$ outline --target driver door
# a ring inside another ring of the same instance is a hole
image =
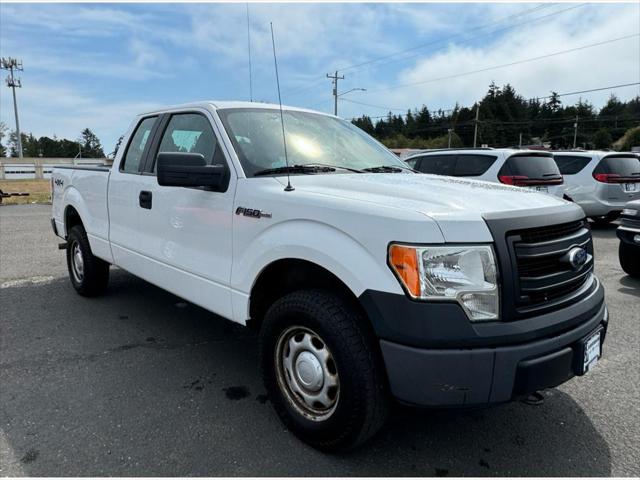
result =
[[[147,258],[148,275],[164,288],[190,301],[227,318],[232,318],[231,306],[230,281],[232,257],[232,219],[234,194],[236,183],[235,173],[225,157],[208,112],[204,111],[171,112],[162,116],[160,129],[161,133],[157,135],[142,178],[143,186],[140,193],[145,197],[145,206],[140,208],[139,219],[140,244],[142,252]],[[228,183],[224,191],[212,191],[202,187],[185,187],[159,186],[156,177],[156,159],[159,152],[178,152],[199,153],[203,155],[207,164],[221,164],[227,169]]]

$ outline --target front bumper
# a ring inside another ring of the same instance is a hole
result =
[[[374,301],[382,292],[362,300],[378,336],[392,394],[401,402],[422,406],[479,406],[509,401],[515,397],[558,385],[579,374],[580,341],[602,327],[601,341],[605,338],[608,321],[608,313],[604,300],[604,290],[599,283],[591,295],[578,303],[549,314],[521,320],[472,324],[466,319],[466,328],[461,330],[455,318],[445,315],[444,307],[450,307],[450,313],[455,312],[457,305],[413,302],[405,297],[403,302],[398,298],[394,304],[392,316],[381,319],[374,310],[384,308],[390,299]],[[411,345],[406,341],[407,337],[391,327],[392,323],[398,323],[413,332]],[[398,306],[402,303],[408,308],[403,309]],[[417,315],[418,310],[422,312],[421,319]]]

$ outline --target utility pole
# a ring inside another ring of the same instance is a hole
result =
[[[448,131],[448,148],[451,148],[451,144],[453,128],[449,128]]]
[[[474,136],[473,147],[476,148],[477,142],[477,133],[479,117],[479,103],[477,103],[476,108],[476,114],[474,124]]]
[[[576,148],[578,123],[578,115],[576,115],[576,117],[574,125],[574,134],[573,145],[573,149],[575,149]]]
[[[522,148],[522,132],[520,132],[519,135],[519,148]]]
[[[330,74],[326,74],[327,78],[333,79],[332,80],[333,87],[334,105],[334,115],[338,116],[337,115],[338,109],[338,80],[346,78],[343,76],[338,76],[338,71],[334,71],[336,72],[332,75]]]
[[[14,71],[23,71],[22,62],[14,58],[8,57],[2,57],[0,60],[0,68],[9,71],[9,75],[6,80],[7,86],[12,88],[14,108],[16,129],[18,150],[19,158],[23,158],[23,153],[19,121],[17,102],[15,88],[21,88],[21,80],[18,78],[14,78]]]

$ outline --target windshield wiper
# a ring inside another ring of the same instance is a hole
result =
[[[383,166],[370,167],[362,169],[363,172],[378,173],[399,173],[405,170],[409,170],[409,168],[397,166],[381,165]]]
[[[298,173],[309,173],[332,172],[336,170],[336,168],[330,166],[312,165],[292,165],[288,166],[285,166],[260,170],[254,173],[254,176],[268,175],[275,174]]]
[[[355,169],[355,168],[341,166],[325,164],[321,163],[313,163],[309,164],[305,164],[305,166],[311,166],[316,167],[314,166],[323,167],[327,167],[335,169],[345,170],[356,173],[364,173],[364,170]]]

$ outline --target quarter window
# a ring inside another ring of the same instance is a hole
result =
[[[456,160],[456,155],[429,155],[421,157],[421,160],[419,170],[424,173],[440,175],[454,175]]]
[[[123,165],[120,166],[121,171],[128,173],[138,173],[139,171],[140,163],[157,117],[149,117],[141,121],[136,130],[129,144],[123,160]]]
[[[202,154],[207,165],[219,164],[224,166],[225,162],[224,157],[208,119],[201,114],[193,113],[186,113],[184,114],[176,114],[172,116],[166,128],[161,141],[158,153],[169,152],[197,153]],[[155,173],[155,161],[153,170]]]
[[[554,155],[555,162],[557,164],[561,174],[566,175],[571,175],[579,173],[591,160],[591,157],[583,156],[558,155]]]
[[[461,154],[457,156],[455,172],[455,176],[479,176],[484,174],[493,164],[497,158],[496,156],[471,154]]]

